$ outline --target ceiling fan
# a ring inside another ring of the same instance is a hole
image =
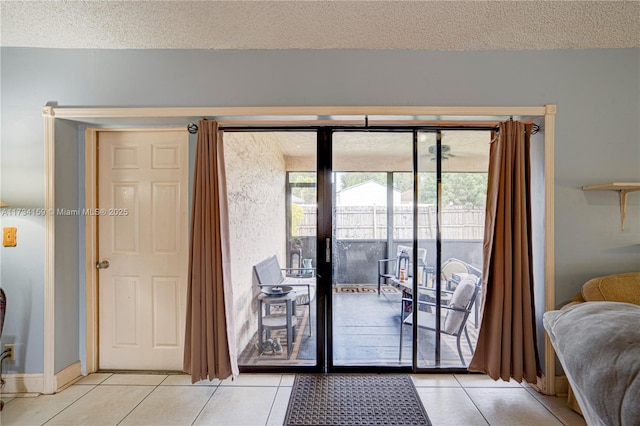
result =
[[[450,145],[441,144],[441,159],[443,160],[447,160],[450,158],[456,157],[456,155],[452,154]],[[428,151],[431,156],[431,161],[435,161],[436,159],[437,147],[436,145],[433,145],[429,146]]]

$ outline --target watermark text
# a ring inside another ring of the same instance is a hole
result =
[[[54,209],[34,208],[4,208],[0,210],[0,216],[81,216],[129,216],[129,209],[125,208],[105,208],[83,209],[76,209],[58,208]]]

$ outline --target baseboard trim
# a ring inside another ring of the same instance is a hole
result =
[[[74,381],[78,378],[82,376],[81,369],[81,362],[79,361],[70,365],[56,374],[55,377],[55,386],[56,392],[61,390]]]
[[[553,392],[553,396],[567,397],[569,388],[569,383],[567,377],[563,375],[564,376],[555,376],[553,382],[554,388]],[[530,385],[540,393],[547,395],[551,395],[550,391],[545,386],[548,382],[543,375],[543,377],[537,377],[537,381],[535,384],[531,383]]]
[[[567,397],[569,388],[569,384],[567,376],[562,375],[564,376],[556,376],[555,379],[555,386],[556,396],[563,397]]]
[[[44,374],[41,373],[37,374],[26,374],[21,373],[17,374],[9,374],[3,375],[5,382],[2,392],[4,395],[9,394],[29,394],[34,393],[39,394],[43,392],[44,380]]]

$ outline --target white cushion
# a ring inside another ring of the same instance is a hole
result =
[[[477,281],[477,277],[473,276],[467,276],[459,283],[454,292],[448,306],[453,308],[462,309],[467,309],[474,294]],[[452,310],[447,309],[447,314],[444,322],[443,331],[448,334],[457,334],[464,320],[465,312]]]

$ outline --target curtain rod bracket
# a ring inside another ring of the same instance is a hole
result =
[[[538,133],[541,130],[540,125],[534,123],[532,127],[532,131],[531,134],[534,135]]]
[[[191,134],[197,134],[198,130],[198,126],[194,123],[188,123],[187,128],[188,132]]]

